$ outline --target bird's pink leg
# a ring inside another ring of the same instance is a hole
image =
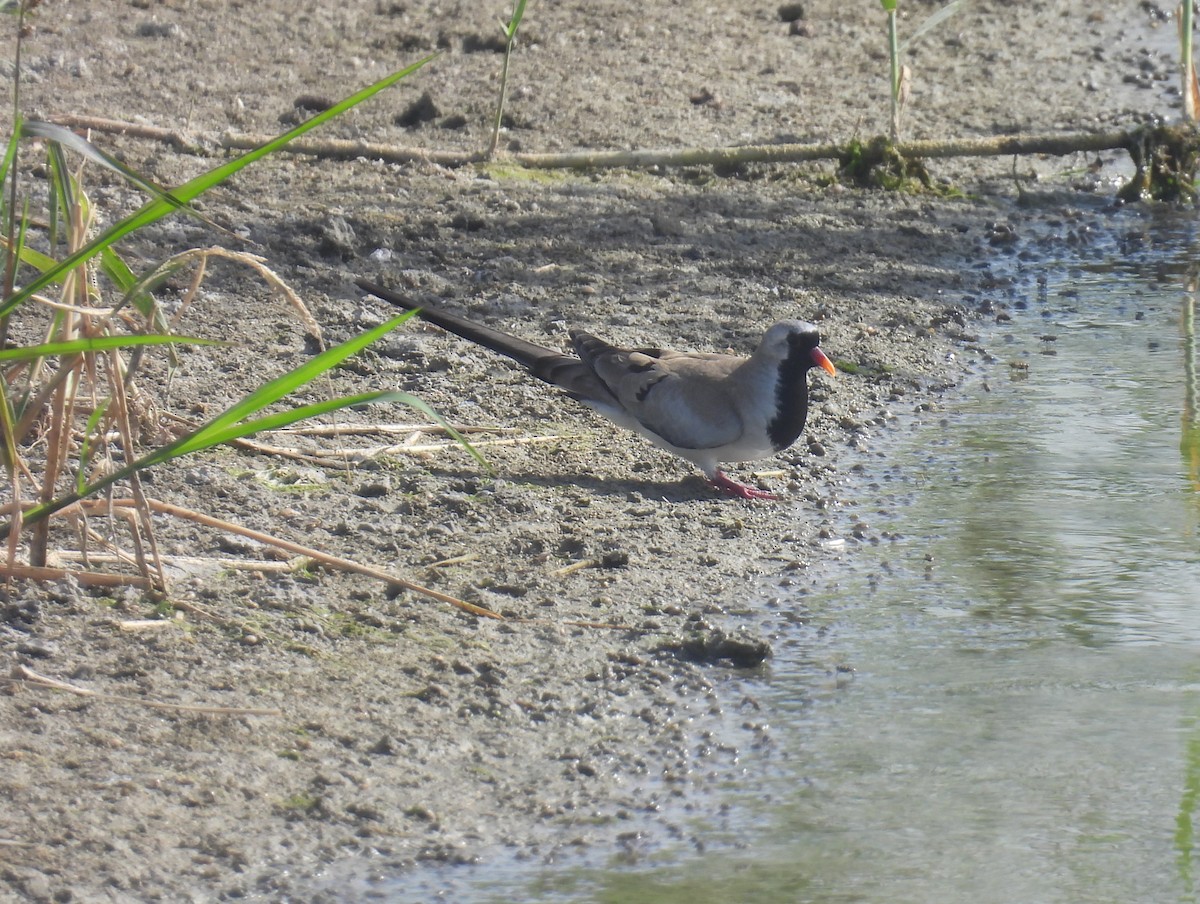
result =
[[[779,496],[744,484],[731,478],[719,469],[713,477],[709,479],[710,484],[720,491],[736,497],[751,500],[763,499],[770,500],[778,500]]]

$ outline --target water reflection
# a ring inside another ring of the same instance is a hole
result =
[[[1195,312],[1197,285],[1196,278],[1194,274],[1189,281],[1183,299],[1182,325],[1184,354],[1183,361],[1185,391],[1180,446],[1193,489],[1200,493],[1200,416],[1197,409]]]
[[[1030,356],[1026,379],[982,396],[955,430],[952,491],[921,494],[932,523],[941,525],[940,558],[955,563],[956,577],[978,594],[975,612],[982,617],[1041,617],[1059,620],[1064,631],[1084,642],[1168,640],[1176,630],[1189,641],[1200,637],[1200,611],[1194,606],[1196,507],[1179,504],[1178,459],[1164,438],[1175,434],[1181,385],[1162,352],[1140,355],[1140,348],[1171,348],[1174,325],[1166,315],[1171,297],[1141,296],[1140,305],[1164,315],[1103,324],[1086,309],[1089,302],[1103,312],[1107,285],[1096,275],[1075,284],[1081,296],[1056,325],[1061,330],[1055,356]]]

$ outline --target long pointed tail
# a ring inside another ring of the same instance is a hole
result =
[[[404,309],[416,311],[418,316],[455,334],[513,359],[526,366],[537,376],[550,382],[555,382],[543,374],[550,359],[559,359],[564,357],[561,353],[429,306],[365,279],[358,279],[355,284],[365,291]]]

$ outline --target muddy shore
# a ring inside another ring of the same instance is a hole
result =
[[[1017,206],[1012,160],[938,163],[934,177],[961,190],[953,198],[845,189],[826,166],[590,173],[274,158],[204,198],[204,213],[240,235],[306,300],[330,341],[344,340],[393,313],[352,285],[362,275],[416,293],[544,345],[562,346],[572,325],[623,343],[749,352],[767,325],[786,316],[814,320],[841,375],[813,377],[809,430],[790,451],[736,472],[784,495],[759,505],[715,496],[689,467],[558,396],[506,361],[427,326],[407,325],[312,389],[312,397],[387,387],[413,392],[455,423],[503,431],[477,434],[492,471],[430,434],[425,453],[391,451],[349,472],[227,449],[158,470],[147,488],[155,497],[387,570],[503,614],[490,620],[360,577],[316,569],[238,570],[235,561],[270,558],[260,545],[165,517],[157,527],[164,554],[217,561],[178,567],[166,608],[133,593],[94,593],[72,585],[10,587],[0,612],[3,661],[107,696],[82,697],[11,681],[0,685],[0,898],[32,901],[345,900],[323,886],[332,874],[361,890],[422,860],[450,863],[640,848],[695,830],[709,788],[770,768],[770,716],[748,701],[740,677],[786,656],[819,688],[852,679],[853,668],[823,631],[824,588],[811,573],[864,543],[894,542],[871,528],[869,492],[896,429],[936,429],[937,408],[970,372],[1008,363],[979,343],[979,328],[1019,316],[1023,287],[1010,279],[1027,233],[1070,244],[1106,225],[1108,200],[1128,163],[1118,153],[1091,160],[1019,160],[1033,206]],[[503,4],[362,2],[298,13],[293,3],[45,1],[24,48],[28,114],[86,113],[192,131],[281,132],[305,96],[340,97],[435,49],[444,53],[410,81],[331,126],[328,135],[454,150],[484,145],[500,59],[492,47]],[[792,24],[774,3],[721,14],[704,5],[530,4],[502,147],[527,150],[704,146],[750,142],[839,140],[886,131],[886,64],[882,14],[814,0]],[[1089,14],[1061,1],[973,4],[914,48],[911,138],[1117,127],[1176,112],[1171,23],[1147,4]],[[184,353],[177,373],[151,363],[142,384],[166,411],[213,412],[310,355],[302,323],[253,273],[216,264],[184,329],[242,344]],[[126,136],[96,139],[163,184],[182,182],[215,162]],[[136,268],[222,239],[191,221],[173,220],[140,234],[126,250]],[[138,197],[106,173],[88,171],[89,195],[108,222],[137,207]],[[377,406],[346,416],[358,424],[421,423],[405,408]],[[302,441],[315,453],[387,443],[370,438]],[[274,711],[258,716],[152,708],[146,702]],[[167,627],[131,632],[127,623],[161,617]],[[910,27],[939,4],[912,3]]]

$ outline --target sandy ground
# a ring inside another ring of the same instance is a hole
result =
[[[535,859],[676,837],[711,805],[711,788],[769,768],[771,715],[744,698],[737,665],[707,655],[731,649],[771,650],[825,691],[852,674],[822,626],[822,581],[858,544],[888,542],[869,526],[872,486],[896,429],[937,427],[931,414],[970,370],[994,363],[975,334],[1021,304],[1007,277],[1027,225],[1065,242],[1103,224],[1122,158],[1019,160],[1017,174],[1038,190],[1033,207],[1016,207],[1012,160],[938,163],[933,174],[962,196],[893,195],[834,185],[829,165],[592,174],[275,157],[204,198],[204,213],[241,235],[305,298],[331,341],[343,340],[392,313],[352,287],[359,275],[410,290],[540,343],[560,347],[575,324],[621,342],[749,352],[767,325],[786,316],[817,321],[841,375],[814,377],[809,432],[793,449],[756,466],[783,501],[758,505],[716,497],[688,467],[578,408],[505,361],[426,326],[406,326],[312,389],[312,395],[402,387],[458,423],[505,428],[507,444],[483,445],[492,473],[455,448],[385,455],[351,473],[225,449],[154,473],[153,496],[398,573],[505,615],[487,620],[365,578],[310,569],[267,574],[224,567],[177,573],[168,628],[129,632],[121,624],[163,613],[136,593],[96,594],[71,586],[13,586],[0,609],[0,651],[7,662],[111,697],[81,697],[11,682],[0,685],[0,898],[30,901],[348,899],[417,861],[486,862],[504,849]],[[24,105],[29,115],[91,114],[204,134],[282,132],[314,98],[339,98],[436,49],[443,53],[410,80],[333,124],[322,134],[438,149],[476,149],[484,145],[501,61],[493,46],[504,4],[372,0],[300,10],[286,2],[45,0],[24,47]],[[533,3],[517,54],[503,149],[539,151],[841,140],[887,130],[885,26],[877,5],[810,0],[793,24],[774,2],[734,9],[710,4]],[[1151,3],[1096,8],[1055,2],[976,2],[916,45],[906,135],[921,138],[1107,128],[1177,114],[1172,23]],[[237,348],[186,352],[173,378],[151,362],[141,385],[164,409],[191,416],[218,409],[309,355],[302,325],[255,275],[216,264],[184,328],[241,343]],[[259,545],[163,517],[158,537],[165,553],[228,560],[266,558]],[[166,185],[215,165],[149,141],[101,135],[96,140]],[[175,219],[138,235],[125,252],[140,267],[185,248],[229,241],[193,223]],[[88,171],[89,195],[108,222],[141,202],[107,173]],[[382,405],[349,416],[359,423],[420,423],[412,411]],[[146,707],[146,701],[273,710],[273,715],[222,714]],[[908,30],[939,4],[904,3]],[[324,453],[388,440],[311,441]]]

